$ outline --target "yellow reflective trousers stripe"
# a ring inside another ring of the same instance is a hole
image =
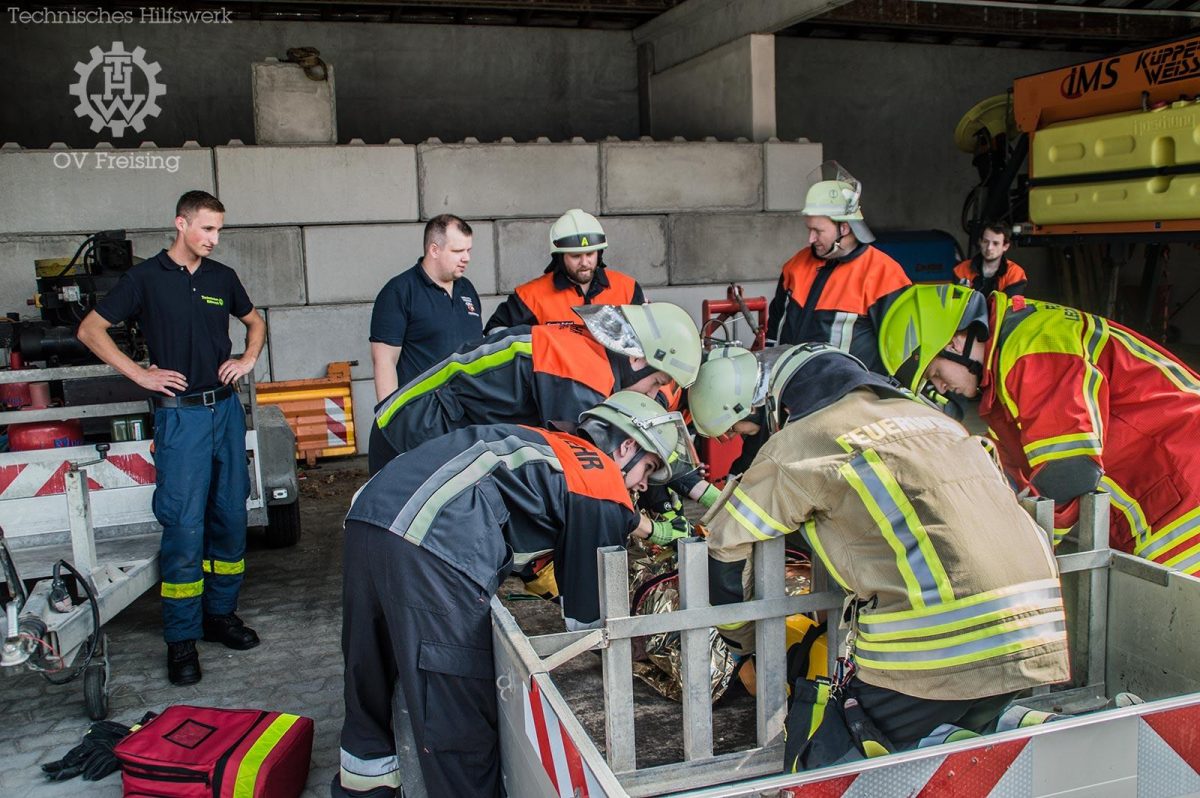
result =
[[[212,559],[206,559],[202,561],[202,569],[204,573],[210,573],[218,575],[233,575],[245,573],[245,563],[244,559],[234,562],[223,561]]]
[[[171,598],[175,599],[184,598],[189,598],[201,596],[203,592],[204,579],[189,583],[175,583],[163,582],[161,586],[161,596],[165,598]]]
[[[280,714],[267,728],[246,753],[239,765],[231,798],[254,798],[255,785],[263,762],[273,749],[299,719],[296,715]]]

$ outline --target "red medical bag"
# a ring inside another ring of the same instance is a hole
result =
[[[311,718],[276,712],[177,705],[169,707],[116,745],[114,752],[121,763],[125,798],[295,798],[302,793],[309,771],[313,739],[313,722]]]

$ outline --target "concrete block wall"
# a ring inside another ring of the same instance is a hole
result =
[[[424,221],[445,210],[465,217],[475,230],[469,277],[481,295],[485,320],[515,286],[542,273],[549,260],[549,226],[568,207],[581,207],[600,216],[610,242],[605,261],[640,280],[650,300],[677,302],[699,319],[701,300],[722,298],[729,281],[744,284],[748,296],[772,294],[780,266],[807,238],[800,215],[806,174],[821,162],[821,145],[806,142],[610,141],[458,144],[321,145],[188,147],[177,150],[24,150],[9,145],[0,150],[0,185],[18,187],[0,194],[0,312],[29,312],[24,300],[35,292],[34,259],[72,254],[86,232],[127,228],[136,254],[146,258],[171,242],[173,205],[181,192],[197,187],[216,193],[227,207],[226,222],[215,257],[235,269],[268,322],[268,342],[255,374],[262,381],[321,377],[332,360],[358,360],[352,371],[360,449],[365,450],[374,398],[368,332],[373,300],[384,283],[420,256]],[[98,156],[179,155],[174,172],[145,158],[139,166],[94,168]],[[230,331],[237,352],[244,334],[234,321]],[[732,334],[749,341],[745,328]]]
[[[215,148],[215,168],[223,203],[229,208],[238,208],[238,224],[322,224],[344,222],[383,222],[414,221],[420,217],[416,187],[416,148],[397,143],[384,145],[308,146],[228,146]]]
[[[763,145],[747,143],[638,141],[623,143],[612,142],[600,145],[604,183],[603,210],[612,214],[712,210],[763,210]]]

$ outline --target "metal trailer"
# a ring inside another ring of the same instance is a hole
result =
[[[20,666],[53,650],[67,669],[82,655],[90,662],[82,670],[85,706],[94,720],[107,716],[108,657],[103,625],[159,581],[158,552],[161,529],[154,517],[151,502],[155,484],[151,439],[0,454],[0,580],[6,584],[10,600],[4,605],[5,641],[0,653],[0,669]],[[278,408],[257,406],[252,381],[246,399],[249,409],[246,449],[251,488],[247,502],[249,526],[266,526],[268,545],[294,545],[300,532],[294,436]],[[147,400],[0,412],[0,424],[149,413]],[[53,609],[51,572],[60,559],[72,564],[95,600],[84,600],[65,613]],[[0,371],[0,383],[98,378],[118,373],[108,366],[83,366],[35,370]],[[25,581],[40,579],[28,592]]]
[[[528,798],[671,795],[716,798],[740,796],[1037,796],[1092,795],[1156,798],[1200,794],[1200,619],[1200,580],[1108,548],[1108,495],[1094,494],[1083,501],[1079,552],[1059,554],[1075,678],[1071,686],[1039,689],[1021,704],[1068,713],[1088,713],[1047,724],[800,774],[782,774],[782,727],[786,711],[784,618],[791,613],[840,609],[842,597],[815,568],[813,594],[797,597],[784,595],[783,539],[754,544],[755,599],[739,605],[708,606],[706,542],[695,538],[679,542],[681,611],[630,617],[625,552],[617,548],[599,551],[603,627],[591,631],[527,637],[499,601],[492,601],[503,771],[508,794]],[[631,638],[667,631],[680,632],[684,665],[683,762],[645,768],[637,768],[631,659]],[[709,680],[709,626],[747,620],[757,621],[757,748],[714,756]],[[589,737],[554,682],[554,669],[590,648],[601,650],[606,718],[604,752]],[[1146,704],[1101,711],[1110,695],[1129,690],[1147,699]],[[1026,506],[1044,529],[1052,529],[1053,504],[1042,500]]]

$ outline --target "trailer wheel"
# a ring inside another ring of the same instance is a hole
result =
[[[283,548],[293,546],[300,540],[301,528],[299,499],[293,502],[288,504],[268,506],[268,523],[266,529],[266,545],[271,548]]]
[[[83,677],[85,707],[89,718],[94,721],[104,720],[108,715],[109,706],[107,682],[108,678],[108,668],[107,663],[97,663],[86,666]]]

